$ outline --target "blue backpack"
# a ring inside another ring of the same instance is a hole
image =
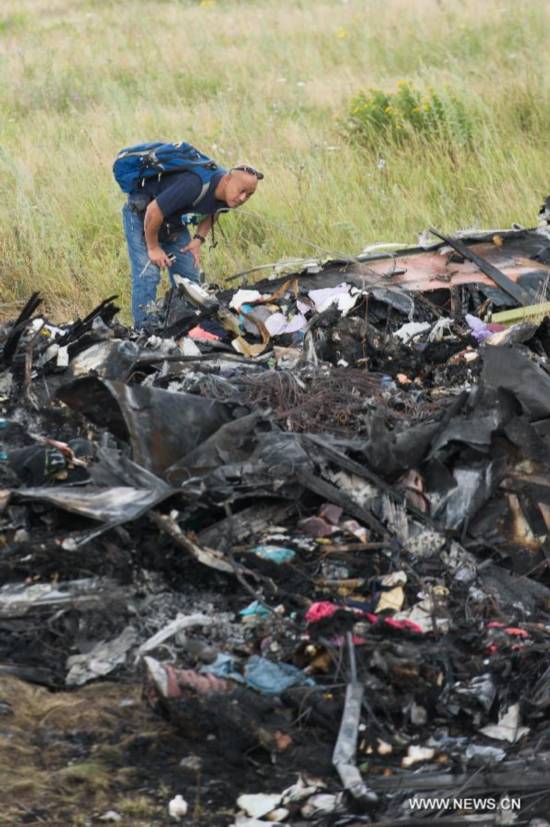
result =
[[[145,179],[159,177],[166,174],[189,171],[198,174],[203,185],[200,193],[193,206],[204,196],[214,175],[220,172],[225,174],[226,170],[188,143],[182,141],[178,144],[158,142],[145,143],[125,148],[119,152],[113,165],[113,173],[116,180],[123,192],[130,193],[138,189]]]

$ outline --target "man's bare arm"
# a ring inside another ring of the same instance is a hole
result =
[[[196,266],[200,268],[200,256],[202,241],[196,236],[198,235],[205,239],[213,224],[214,219],[214,215],[208,215],[197,227],[195,236],[185,247],[181,248],[181,252],[190,252],[193,256]]]
[[[152,200],[149,204],[146,210],[144,220],[144,231],[148,254],[150,261],[161,269],[170,266],[170,260],[160,245],[158,236],[160,228],[165,217],[159,208],[156,200]]]
[[[202,236],[206,238],[206,237],[211,229],[213,224],[213,220],[214,216],[209,214],[197,227],[197,233]]]

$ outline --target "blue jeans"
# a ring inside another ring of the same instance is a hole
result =
[[[146,309],[149,303],[156,300],[157,289],[161,276],[160,269],[149,261],[144,235],[144,214],[132,211],[126,203],[122,211],[124,229],[126,237],[131,268],[132,286],[132,314],[135,328],[141,328],[148,317]],[[166,254],[175,256],[174,262],[169,269],[170,284],[175,287],[174,276],[181,275],[197,283],[200,283],[200,273],[190,252],[182,253],[180,249],[190,242],[190,233],[184,225],[175,238],[160,245]]]

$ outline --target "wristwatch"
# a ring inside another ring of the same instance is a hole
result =
[[[201,243],[201,244],[205,242],[206,240],[206,238],[200,234],[198,233],[197,233],[194,235],[194,239],[198,239]]]

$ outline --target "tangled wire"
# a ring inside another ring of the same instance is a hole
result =
[[[419,419],[434,414],[433,404],[415,404],[410,394],[400,392],[398,405],[393,394],[390,402],[380,375],[358,369],[336,368],[329,371],[322,370],[313,372],[267,371],[258,375],[239,377],[238,381],[224,384],[206,379],[201,385],[201,394],[224,402],[231,401],[270,411],[290,432],[329,432],[348,435],[365,433],[370,413],[382,411],[389,425],[406,418]]]

